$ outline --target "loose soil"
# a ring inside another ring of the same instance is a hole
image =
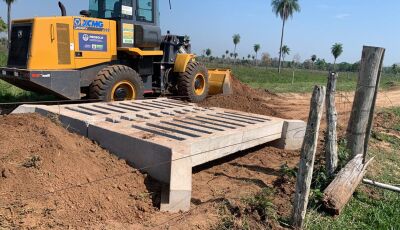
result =
[[[280,222],[290,216],[292,195],[294,191],[294,180],[283,173],[282,167],[293,168],[297,165],[299,158],[299,151],[285,151],[266,145],[242,152],[194,169],[193,183],[192,207],[190,212],[176,214],[160,213],[157,208],[159,204],[160,185],[146,175],[132,168],[125,162],[118,159],[86,138],[68,132],[53,120],[35,115],[9,115],[0,118],[0,206],[0,229],[45,229],[50,228],[73,229],[87,228],[96,229],[213,229],[221,222],[221,207],[228,204],[242,211],[243,199],[253,196],[265,188],[270,188],[273,194],[271,199],[275,210],[280,217]],[[219,107],[291,119],[307,120],[310,94],[292,94],[276,95],[266,91],[253,89],[233,79],[234,95],[212,97],[199,105],[207,107]],[[351,107],[351,95],[339,96],[338,105],[340,122],[345,126]],[[277,229],[282,228],[276,219],[263,223],[251,221],[260,219],[256,214],[250,214],[248,218],[254,229],[272,228]],[[388,96],[393,102],[400,103],[400,92],[390,91],[380,95],[378,105],[391,105],[383,102]],[[239,215],[235,210],[233,216]]]
[[[36,115],[13,115],[0,118],[0,192],[1,196],[0,207],[0,228],[12,229],[23,228],[62,228],[92,226],[110,221],[114,221],[120,223],[137,225],[156,212],[149,191],[158,189],[152,187],[154,183],[151,179],[129,166],[123,161],[118,159],[87,139],[69,132],[49,119]]]

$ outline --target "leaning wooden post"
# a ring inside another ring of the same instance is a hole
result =
[[[326,169],[328,176],[332,176],[337,168],[338,162],[338,158],[337,135],[337,113],[335,103],[335,98],[337,78],[338,75],[334,72],[330,72],[328,78],[327,90],[326,97],[326,108],[327,130],[325,138],[325,155]]]
[[[322,202],[326,210],[335,215],[339,215],[351,198],[356,189],[362,180],[366,172],[367,167],[374,158],[370,159],[367,163],[363,164],[363,154],[358,154],[343,168],[341,170],[336,177],[331,183],[324,191],[324,194]]]
[[[296,190],[295,195],[293,215],[293,227],[298,229],[302,228],[306,213],[308,202],[315,158],[315,155],[317,147],[320,123],[321,118],[322,116],[325,99],[325,87],[315,86],[312,97],[311,102],[310,110],[306,132],[301,151],[301,157],[297,177]]]
[[[362,56],[358,81],[350,119],[347,131],[347,147],[353,157],[364,152],[364,144],[367,131],[367,127],[372,106],[374,102],[374,97],[378,82],[377,79],[381,69],[381,65],[385,50],[384,48],[372,47],[364,46]]]

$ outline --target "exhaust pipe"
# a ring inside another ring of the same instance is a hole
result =
[[[66,9],[62,2],[60,1],[59,0],[58,5],[61,11],[61,15],[63,16],[67,16]]]

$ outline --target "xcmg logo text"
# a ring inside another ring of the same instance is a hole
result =
[[[79,18],[75,18],[74,21],[74,28],[84,29],[89,28],[99,29],[103,29],[104,25],[105,24],[101,21],[91,20],[83,20]]]

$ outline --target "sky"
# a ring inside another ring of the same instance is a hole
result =
[[[344,51],[338,62],[346,61],[352,63],[360,60],[363,45],[377,46],[386,48],[385,66],[400,62],[400,32],[397,28],[399,19],[400,0],[299,0],[301,7],[301,12],[296,14],[287,22],[285,31],[284,44],[290,47],[291,53],[285,60],[292,60],[294,55],[299,54],[302,61],[310,59],[311,55],[316,54],[318,58],[324,59],[329,62],[334,62],[330,51],[331,46],[337,42],[343,44]],[[240,57],[254,54],[253,48],[254,44],[261,44],[261,49],[260,53],[267,52],[273,57],[278,57],[282,21],[272,12],[271,0],[172,0],[172,10],[169,9],[168,0],[160,0],[160,6],[161,28],[164,34],[168,29],[172,34],[189,35],[191,39],[193,53],[201,54],[204,49],[211,48],[213,56],[220,56],[227,50],[233,52],[234,47],[232,39],[233,34],[241,34],[241,41],[237,48],[237,52]],[[13,8],[12,18],[27,18],[37,16],[51,16],[60,14],[56,0],[17,0]],[[80,10],[88,8],[88,0],[62,0],[66,7],[68,15],[78,15]],[[0,16],[5,20],[7,13],[7,8],[4,2],[0,0]]]

